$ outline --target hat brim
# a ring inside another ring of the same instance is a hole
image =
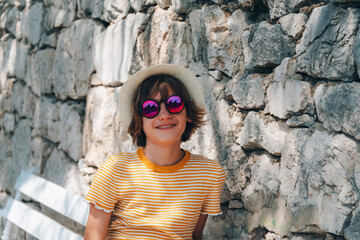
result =
[[[204,94],[201,85],[199,81],[193,73],[189,70],[181,66],[172,64],[162,64],[160,65],[154,65],[147,68],[143,70],[139,71],[130,77],[126,81],[121,88],[119,97],[120,115],[121,122],[124,128],[127,130],[131,123],[132,119],[132,102],[134,93],[139,85],[147,78],[156,75],[165,74],[176,78],[183,83],[187,90],[190,96],[191,100],[195,103],[198,108],[205,109],[205,103]]]

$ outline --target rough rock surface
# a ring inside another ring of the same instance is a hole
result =
[[[33,5],[28,9],[25,10],[23,14],[22,20],[21,31],[23,36],[27,39],[29,43],[33,45],[37,44],[40,40],[42,29],[43,16],[44,8],[43,3],[38,2]]]
[[[130,8],[130,1],[126,0],[90,0],[92,1],[86,0],[77,0],[78,11],[79,15],[84,17],[87,15],[91,15],[92,18],[97,18],[107,22],[109,22],[126,17],[129,12]]]
[[[278,18],[287,14],[298,10],[308,2],[307,0],[269,0],[267,1],[268,5],[271,19],[272,18]]]
[[[341,84],[334,86],[327,86],[323,84],[317,87],[315,93],[314,98],[318,114],[319,120],[323,123],[325,128],[335,131],[342,131],[360,140],[360,127],[359,123],[360,111],[360,83],[353,82],[355,83],[349,83]]]
[[[60,121],[59,128],[61,129],[60,134],[61,144],[60,142],[59,148],[63,150],[68,153],[70,158],[76,162],[83,156],[82,151],[82,135],[83,123],[82,125],[83,120],[82,118],[84,110],[84,106],[81,104],[74,104],[62,104],[59,109],[59,113]]]
[[[352,81],[355,77],[355,62],[353,54],[353,49],[356,33],[358,31],[359,19],[357,16],[359,15],[358,9],[350,8],[344,9],[332,4],[314,9],[308,21],[300,43],[296,47],[297,63],[298,61],[297,70],[317,78],[325,78],[331,80]]]
[[[300,38],[305,28],[305,25],[308,19],[308,18],[304,13],[301,13],[297,14],[290,14],[283,17],[279,19],[279,21],[284,32],[288,35],[296,39]]]
[[[190,11],[189,18],[191,29],[191,42],[194,47],[194,56],[196,61],[201,61],[211,69],[216,69],[227,74],[228,76],[232,76],[239,72],[243,72],[241,35],[243,31],[249,24],[250,20],[244,22],[245,14],[240,10],[234,11],[231,15],[217,6],[206,6],[201,9]]]
[[[55,53],[53,66],[52,69],[52,76],[54,87],[54,91],[57,97],[63,100],[69,97],[75,99],[84,98],[90,85],[91,74],[94,72],[94,57],[95,39],[103,28],[92,20],[77,20],[70,28],[63,31],[60,35]]]
[[[54,28],[65,27],[69,27],[73,22],[76,17],[76,1],[70,0],[58,1],[60,0],[43,0],[44,4],[46,8],[46,12],[44,18],[45,19],[44,24],[44,28],[48,31]]]
[[[359,205],[355,212],[353,212],[353,216],[352,223],[345,229],[344,234],[346,239],[350,239],[352,240],[359,239],[360,237],[360,207]]]
[[[117,85],[124,82],[128,78],[128,74],[130,69],[132,57],[132,50],[134,47],[137,35],[138,35],[139,29],[145,18],[145,14],[139,13],[137,14],[129,14],[125,20],[121,20],[110,26],[106,30],[101,33],[96,42],[95,53],[95,66],[97,73],[97,75],[100,79],[103,85]]]
[[[145,30],[138,37],[136,46],[137,52],[136,56],[133,60],[131,71],[132,72],[151,65],[163,63],[177,63],[186,66],[189,60],[189,54],[192,50],[192,48],[189,44],[189,34],[185,22],[177,21],[172,21],[172,14],[158,7],[154,12],[150,21],[146,26]]]
[[[239,78],[235,78],[227,83],[225,91],[227,98],[231,96],[235,102],[239,105],[240,108],[249,109],[260,109],[264,107],[265,103],[265,93],[262,86],[263,82],[262,76],[248,75],[245,79]]]
[[[31,64],[31,69],[27,74],[26,81],[29,85],[34,93],[38,96],[45,94],[49,94],[53,92],[53,79],[51,75],[52,73],[52,67],[54,59],[55,50],[51,49],[47,49],[43,50],[40,50],[35,53],[31,59],[30,66]]]
[[[118,96],[120,88],[108,88],[102,86],[98,87],[90,88],[87,99],[83,133],[83,151],[85,154],[85,160],[87,165],[99,167],[107,158],[114,154],[124,151],[128,151],[132,149],[132,141],[121,126],[120,123],[118,108]]]
[[[242,36],[243,40],[244,56],[244,64],[246,69],[275,67],[280,64],[283,58],[288,57],[292,57],[295,53],[295,44],[283,31],[280,24],[272,25],[265,22],[261,22],[260,24],[256,24],[251,26],[249,30],[244,31]]]
[[[302,130],[294,130],[288,135],[281,160],[280,177],[281,184],[280,189],[282,195],[287,196],[287,202],[292,208],[293,220],[292,232],[315,232],[320,233],[327,232],[338,234],[342,232],[347,220],[347,216],[353,211],[351,207],[357,205],[359,197],[357,193],[356,173],[355,169],[359,162],[360,153],[356,142],[342,134],[338,135],[329,135],[328,133],[320,131],[311,132]]]
[[[34,114],[33,124],[34,130],[33,135],[38,136],[42,136],[54,142],[60,142],[60,133],[59,110],[60,102],[56,102],[54,98],[42,97],[36,104]]]
[[[285,139],[287,131],[287,127],[284,125],[275,121],[275,119],[268,117],[262,116],[254,112],[249,112],[246,118],[244,126],[241,131],[239,140],[239,144],[244,148],[248,150],[257,149],[264,149],[270,153],[278,156],[282,154],[281,153],[285,143]]]
[[[74,193],[81,194],[83,193],[81,185],[83,185],[80,172],[76,164],[67,157],[65,153],[55,148],[52,152],[50,156],[47,160],[43,172],[42,176],[46,179],[57,184],[62,186],[66,188],[70,191]]]

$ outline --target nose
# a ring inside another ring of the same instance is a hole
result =
[[[165,119],[170,119],[171,117],[171,113],[168,112],[166,108],[164,103],[161,103],[160,111],[158,116],[160,120]]]

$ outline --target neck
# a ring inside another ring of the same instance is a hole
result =
[[[145,155],[148,160],[160,166],[170,166],[175,164],[181,160],[185,155],[185,151],[184,151],[180,148],[180,144],[178,144],[171,146],[161,146],[150,143],[147,143],[143,150]]]

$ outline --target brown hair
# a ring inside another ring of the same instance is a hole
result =
[[[144,147],[146,144],[146,136],[142,128],[142,117],[139,111],[140,104],[146,99],[159,93],[160,93],[162,102],[169,96],[169,91],[172,90],[174,94],[180,96],[184,100],[187,117],[192,122],[186,121],[186,128],[181,138],[182,142],[189,140],[190,136],[196,131],[196,129],[205,124],[206,120],[203,120],[203,116],[206,114],[205,109],[202,109],[196,106],[194,101],[191,100],[187,90],[181,81],[171,76],[165,75],[154,75],[144,80],[137,88],[134,94],[132,102],[132,115],[133,117],[130,125],[128,129],[128,133],[132,136],[134,144],[140,147]]]

